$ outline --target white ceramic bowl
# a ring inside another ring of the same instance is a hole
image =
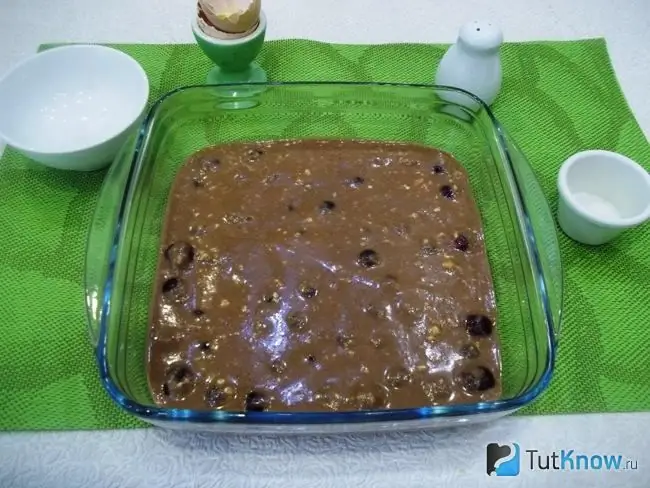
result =
[[[561,228],[569,237],[584,244],[595,245],[603,244],[613,239],[625,230],[639,225],[650,219],[650,176],[646,170],[634,161],[622,155],[607,151],[593,150],[575,154],[562,165],[558,177],[559,202],[558,207],[558,221]]]
[[[0,139],[35,161],[54,168],[89,171],[102,168],[111,162],[129,134],[140,122],[148,99],[149,87],[147,76],[139,64],[126,54],[111,48],[95,45],[73,45],[54,48],[38,54],[19,64],[0,81]]]

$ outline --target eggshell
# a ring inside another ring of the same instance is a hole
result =
[[[199,5],[208,20],[216,28],[227,33],[243,33],[252,29],[258,23],[261,9],[261,0],[198,0]]]

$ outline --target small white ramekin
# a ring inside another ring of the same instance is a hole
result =
[[[559,201],[558,208],[558,222],[563,231],[571,238],[584,244],[593,245],[603,244],[612,240],[625,230],[639,225],[650,219],[650,176],[646,170],[634,161],[620,154],[602,150],[591,150],[575,154],[564,162],[560,170],[558,178]]]

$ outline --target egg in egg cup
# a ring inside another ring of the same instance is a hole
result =
[[[192,22],[192,31],[199,46],[204,53],[215,65],[209,72],[207,76],[207,83],[213,85],[245,83],[262,83],[267,81],[266,73],[260,65],[254,61],[263,46],[266,30],[266,15],[260,10],[259,21],[253,28],[243,35],[230,35],[226,33],[218,32],[215,28],[215,35],[208,35],[201,27],[200,23],[205,23],[207,19],[201,15],[200,9],[199,14],[195,16]]]

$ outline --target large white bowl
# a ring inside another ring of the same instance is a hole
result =
[[[87,171],[99,169],[110,163],[132,130],[139,124],[146,105],[149,93],[148,79],[142,67],[128,55],[111,48],[95,45],[74,45],[55,48],[42,52],[19,64],[0,81],[0,138],[28,157],[45,165],[56,168]]]

